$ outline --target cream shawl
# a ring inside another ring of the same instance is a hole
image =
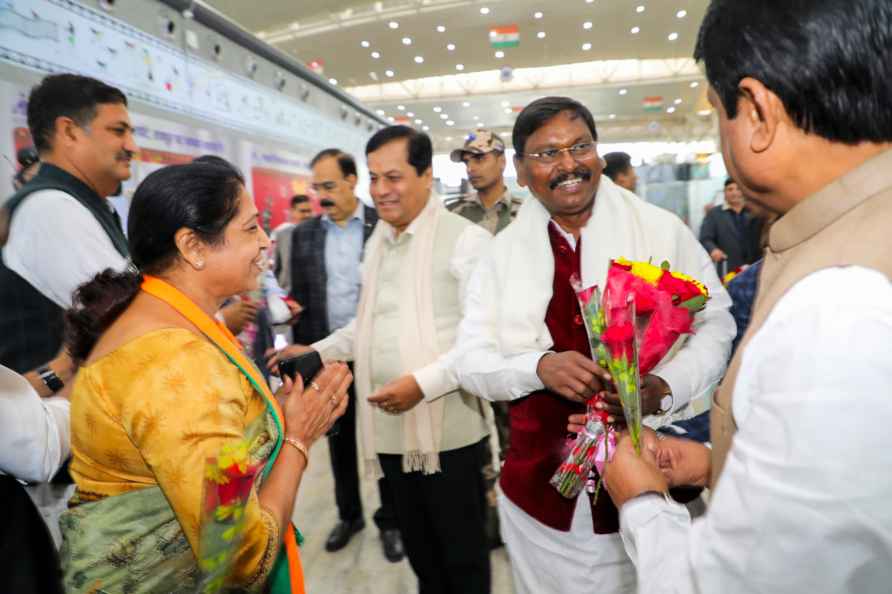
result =
[[[399,348],[404,373],[408,374],[436,361],[440,355],[433,308],[432,279],[434,241],[442,214],[446,212],[439,198],[432,195],[425,207],[406,232],[414,233],[409,248],[409,265],[401,271],[401,286],[412,287],[403,304],[403,319],[409,321],[408,326],[418,332],[401,332]],[[363,288],[357,313],[357,331],[354,345],[355,379],[363,458],[367,474],[375,478],[383,476],[376,453],[374,409],[367,399],[372,392],[371,375],[371,357],[374,313],[378,276],[382,255],[382,245],[395,229],[384,220],[379,220],[375,230],[369,239],[366,248],[362,281]],[[403,472],[421,471],[428,475],[440,471],[439,451],[442,438],[444,399],[440,398],[432,402],[424,400],[402,415],[404,444]]]

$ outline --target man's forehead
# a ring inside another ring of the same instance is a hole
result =
[[[591,137],[591,132],[583,119],[570,112],[564,111],[547,120],[541,127],[530,135],[527,140],[528,147],[531,143],[543,144],[586,137]]]
[[[122,103],[102,103],[97,104],[96,119],[121,121],[129,124],[130,122],[129,112],[126,106]]]

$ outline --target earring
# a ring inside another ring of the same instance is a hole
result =
[[[195,263],[195,268],[198,270],[203,270],[205,266],[205,262],[202,260],[200,260]]]

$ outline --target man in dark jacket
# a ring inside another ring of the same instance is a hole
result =
[[[760,257],[758,244],[762,222],[755,218],[744,208],[745,198],[734,179],[728,178],[725,183],[725,204],[711,209],[703,222],[700,233],[700,241],[716,265],[720,278],[746,264],[752,264]]]

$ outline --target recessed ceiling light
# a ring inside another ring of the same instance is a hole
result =
[[[501,102],[501,106],[504,107],[508,107],[510,106],[510,102],[506,100],[504,100]]]
[[[377,110],[376,111],[377,115],[384,117],[385,113],[383,110],[379,109]]]
[[[699,86],[699,82],[698,81],[694,81],[690,83],[690,88],[696,88]]]
[[[681,98],[677,98],[674,100],[674,104],[676,105],[680,105],[683,101]]]
[[[594,2],[594,0],[585,0],[587,4],[590,4]]]
[[[675,112],[676,110],[677,109],[673,106],[669,106],[666,111],[671,114]]]
[[[677,32],[673,32],[668,35],[668,39],[669,41],[673,41],[677,40],[679,36]]]
[[[592,46],[592,44],[588,42],[587,42],[581,45],[583,51],[587,51],[591,50]]]
[[[371,57],[374,59],[379,59],[381,56],[380,52],[376,51],[372,51],[374,52],[371,52]]]
[[[449,120],[445,122],[447,126],[454,126],[454,121],[450,120]]]
[[[416,124],[421,124],[424,122],[420,119],[415,119],[414,122]]]
[[[395,120],[396,119],[392,116],[390,116],[387,118],[389,122],[393,123]]]
[[[634,34],[638,34],[640,31],[640,27],[636,26],[635,26],[631,28],[630,33],[634,35]]]
[[[699,110],[696,114],[702,117],[703,117],[711,115],[712,111],[711,109],[706,109],[702,110]]]
[[[457,71],[463,71],[464,69],[464,65],[462,64],[456,64],[455,68],[456,68]]]
[[[687,14],[687,11],[682,9],[683,10],[679,10],[676,14],[676,17],[680,19],[685,18]]]
[[[395,74],[393,70],[388,70],[385,70],[385,75],[388,77],[394,77]]]
[[[436,106],[432,108],[435,113],[440,113],[442,110],[443,109],[439,106]]]
[[[450,136],[448,136],[444,138],[446,139],[444,140],[448,141],[452,141],[454,139]]]
[[[533,18],[536,19],[540,19],[543,17],[543,13],[540,11],[538,11],[533,14]]]
[[[450,44],[447,44],[446,49],[449,51],[454,51],[456,46],[452,43],[448,43]]]
[[[333,78],[330,78],[329,80],[330,84],[335,85],[339,84],[338,83],[337,79]]]
[[[390,21],[388,24],[389,28],[392,29],[398,29],[399,27],[399,23],[395,21]]]
[[[365,41],[361,41],[361,47],[366,48],[370,47],[370,42],[363,40]]]
[[[485,126],[484,122],[480,121],[479,120],[476,124],[476,126],[480,127],[484,127]]]
[[[500,59],[504,57],[504,52],[500,50],[498,50],[494,54],[496,58]]]
[[[424,58],[421,56],[415,56],[414,59],[415,63],[420,64],[424,62]]]
[[[406,114],[408,118],[412,118],[416,115],[412,112],[407,112]]]
[[[478,115],[474,115],[473,118],[475,120],[479,120],[479,116]]]
[[[592,27],[592,23],[591,21],[587,21],[583,23],[583,28],[586,30],[590,30]]]
[[[610,114],[609,117],[609,119],[616,119],[616,114]]]
[[[625,96],[628,92],[628,89],[624,88],[621,88],[619,91],[619,95]]]
[[[470,102],[466,101],[465,100],[462,104],[462,106],[466,108],[469,107],[470,107]]]
[[[512,113],[512,109],[509,107],[507,108],[505,108],[504,111],[506,114],[510,114]]]
[[[487,7],[481,7],[480,10],[480,14],[483,15],[487,15],[490,13],[490,9]]]
[[[442,25],[438,25],[436,28],[437,32],[442,33],[443,33],[446,31],[446,27]]]
[[[401,111],[403,111],[405,110],[405,106],[400,104],[401,105],[397,105],[397,109]]]
[[[444,120],[448,119],[449,116],[446,114],[441,113],[440,116],[440,118]]]
[[[540,31],[537,33],[537,37],[540,39],[544,39],[546,36],[546,32],[542,31]]]
[[[405,45],[407,46],[412,44],[412,39],[409,37],[403,37],[402,40],[403,45]]]
[[[430,129],[430,127],[426,125],[424,125],[422,129],[424,130],[422,131],[429,131]]]
[[[639,13],[643,13],[646,9],[646,7],[642,5],[640,5],[636,8],[636,12]]]

